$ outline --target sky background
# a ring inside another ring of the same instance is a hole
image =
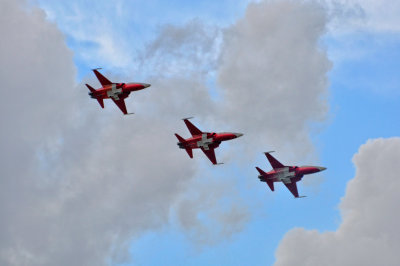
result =
[[[400,231],[395,222],[400,218],[396,210],[400,197],[396,190],[400,183],[396,169],[400,161],[400,74],[400,2],[386,0],[266,1],[178,1],[148,0],[88,1],[6,0],[0,3],[0,31],[6,40],[0,46],[1,77],[4,82],[2,106],[0,210],[3,225],[0,231],[0,265],[377,265],[397,265]],[[177,147],[173,132],[187,138],[189,133],[180,118],[194,116],[193,122],[203,130],[243,132],[243,137],[221,145],[216,151],[218,160],[226,164],[213,167],[205,156],[195,151],[193,160]],[[304,178],[298,185],[302,200],[294,199],[283,185],[277,183],[275,193],[258,180],[255,165],[267,171],[271,168],[262,152],[276,150],[275,157],[286,165],[315,165],[328,167],[327,171]],[[153,84],[150,88],[133,94],[126,101],[128,110],[136,114],[125,118],[112,103],[106,101],[104,110],[88,97],[85,83],[100,87],[90,70],[101,66],[105,75],[115,82],[137,81]],[[10,101],[10,91],[18,91],[18,100]],[[382,254],[379,260],[371,254]]]

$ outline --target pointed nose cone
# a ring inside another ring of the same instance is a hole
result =
[[[151,84],[143,83],[141,84],[145,87],[143,88],[147,88],[151,86]]]
[[[243,134],[241,133],[233,133],[236,137],[237,138],[243,136]]]
[[[316,166],[300,166],[302,167],[298,167],[298,173],[302,175],[309,174],[317,173],[323,171],[327,169],[328,168]]]

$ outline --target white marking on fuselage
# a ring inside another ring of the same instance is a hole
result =
[[[289,171],[289,167],[283,167],[285,168],[281,168],[275,169],[276,173],[274,175],[275,178],[284,183],[291,183],[291,178],[296,176],[294,171],[290,172]]]
[[[111,90],[108,90],[107,92],[107,96],[114,99],[114,100],[118,100],[121,99],[117,96],[121,94],[122,94],[122,88],[117,89],[116,86],[115,82],[114,84],[111,85]]]
[[[197,142],[197,146],[200,147],[204,148],[204,150],[209,150],[209,145],[213,143],[213,139],[211,138],[207,138],[207,133],[203,133],[202,135],[202,139],[201,140]]]

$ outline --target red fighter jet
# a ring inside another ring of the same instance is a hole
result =
[[[316,173],[327,169],[325,167],[311,166],[300,166],[302,167],[294,166],[285,166],[282,164],[271,155],[271,153],[273,151],[265,153],[265,154],[270,163],[273,168],[274,169],[267,173],[261,169],[257,167],[256,168],[261,175],[258,176],[261,182],[266,182],[272,191],[274,191],[274,182],[283,182],[284,184],[294,196],[295,198],[299,198],[298,190],[296,183],[302,179],[304,175]]]
[[[102,68],[98,68],[96,69],[92,69],[102,86],[103,87],[96,90],[94,88],[87,84],[86,85],[90,91],[89,96],[97,100],[102,108],[104,108],[104,104],[103,100],[107,98],[111,98],[124,114],[125,115],[133,113],[128,113],[126,107],[124,99],[128,97],[131,92],[144,89],[150,86],[150,84],[142,83],[114,83],[110,81],[97,70]]]
[[[218,147],[221,143],[223,141],[234,139],[244,135],[240,133],[216,133],[202,132],[188,120],[192,118],[185,118],[184,121],[188,129],[192,135],[192,137],[187,139],[183,138],[177,134],[175,134],[179,141],[178,143],[179,148],[186,150],[191,159],[193,156],[192,149],[200,148],[215,166],[217,162],[214,149]]]

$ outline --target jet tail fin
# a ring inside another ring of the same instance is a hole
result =
[[[180,136],[179,135],[175,133],[175,135],[179,141],[178,145],[182,148],[184,148],[188,154],[190,158],[193,158],[193,155],[192,148],[186,147],[185,148],[183,144],[180,144],[185,142],[185,139]]]
[[[96,91],[94,88],[87,84],[85,84],[88,88],[90,91],[89,95],[93,98],[96,98],[102,108],[104,108],[104,105],[103,98],[97,98],[94,96],[93,95],[94,91],[95,93]]]
[[[92,93],[96,91],[94,88],[87,84],[85,84]]]
[[[269,187],[272,190],[270,191],[274,191],[274,185],[273,181],[268,179],[268,174],[266,173],[261,169],[257,167],[256,168],[260,174],[260,175],[264,177],[265,178],[261,178],[260,176],[260,180],[266,182]]]
[[[185,139],[180,136],[179,135],[175,133],[175,135],[179,141],[180,142],[185,142]]]
[[[256,167],[257,170],[260,174],[261,175],[266,177],[267,175],[267,173],[266,173],[261,169],[258,167]]]

